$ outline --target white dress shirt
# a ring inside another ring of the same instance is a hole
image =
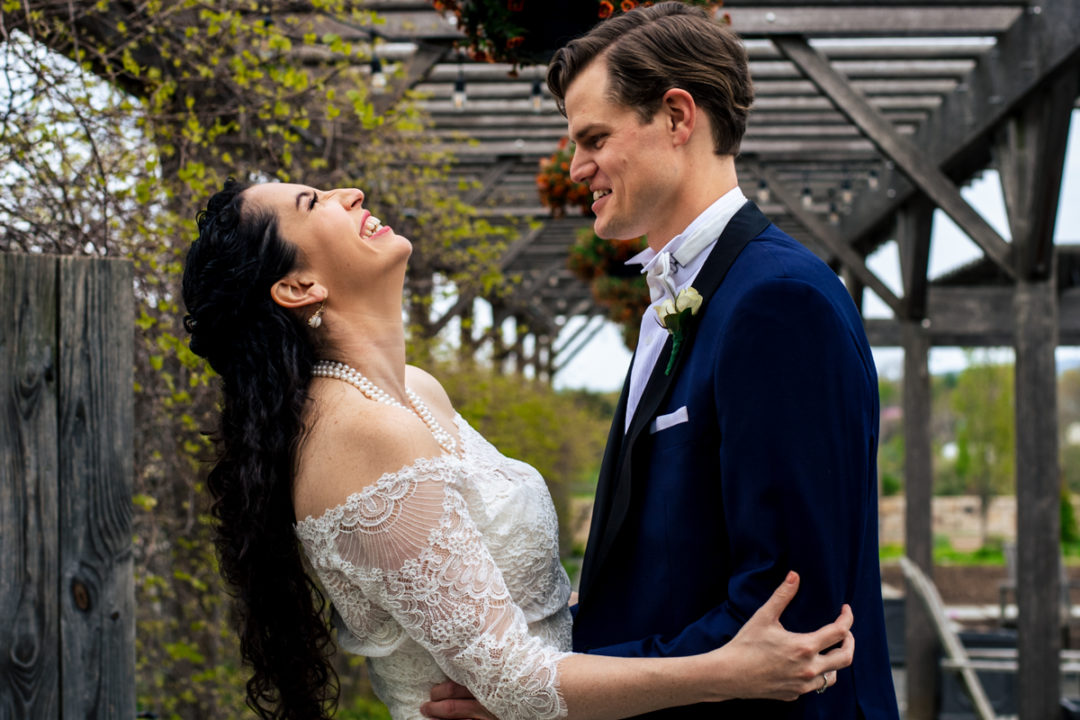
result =
[[[737,186],[718,199],[696,218],[684,231],[673,238],[658,253],[649,247],[628,260],[626,265],[641,264],[650,287],[652,303],[642,317],[639,337],[631,371],[624,432],[628,431],[635,412],[667,338],[668,331],[661,325],[655,309],[661,302],[691,285],[729,221],[746,202],[746,197]]]

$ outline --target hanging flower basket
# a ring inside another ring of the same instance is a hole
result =
[[[653,5],[652,1],[622,0],[430,0],[437,11],[452,14],[465,38],[460,44],[472,59],[479,61],[509,63],[513,65],[547,64],[555,51],[572,39],[584,34],[601,20],[637,7]],[[723,5],[722,0],[683,0],[686,4],[705,7],[713,11]]]
[[[575,276],[589,284],[594,300],[605,309],[608,318],[622,326],[624,343],[632,350],[636,346],[641,315],[650,302],[650,293],[639,266],[628,266],[624,263],[645,248],[647,243],[644,237],[628,240],[606,240],[599,238],[590,226],[581,230],[568,255],[568,267]]]
[[[567,207],[578,207],[585,216],[591,214],[592,194],[586,184],[574,182],[570,179],[570,164],[573,157],[573,146],[565,136],[560,141],[557,149],[551,156],[540,160],[536,182],[541,204],[549,209],[553,217],[561,217],[565,215]]]
[[[509,63],[515,66],[548,63],[555,50],[570,40],[587,32],[597,22],[598,17],[594,0],[432,0],[435,10],[454,14],[458,28],[466,37],[459,45],[476,61]]]

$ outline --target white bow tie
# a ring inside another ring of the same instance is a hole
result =
[[[666,296],[674,298],[675,288],[675,274],[679,266],[678,262],[668,251],[662,251],[655,258],[646,272],[646,281],[650,290],[651,302],[655,303]]]

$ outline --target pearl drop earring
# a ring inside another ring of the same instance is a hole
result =
[[[308,324],[311,328],[316,329],[320,327],[322,323],[322,318],[326,302],[324,299],[316,311],[308,320]]]

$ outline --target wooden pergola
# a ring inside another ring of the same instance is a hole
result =
[[[1059,715],[1059,468],[1055,359],[1057,345],[1080,345],[1080,260],[1053,242],[1068,128],[1080,91],[1080,0],[727,0],[724,9],[749,50],[757,98],[738,164],[742,188],[781,227],[811,248],[842,276],[860,308],[868,289],[889,308],[892,317],[865,319],[872,345],[903,346],[907,556],[931,574],[931,467],[929,350],[934,346],[1013,346],[1016,360],[1019,654],[1019,708],[1021,720],[1045,720]],[[528,66],[512,77],[508,65],[474,63],[454,50],[459,30],[427,0],[357,0],[354,5],[375,11],[383,22],[362,26],[320,17],[322,29],[371,48],[370,70],[390,73],[376,107],[386,108],[411,89],[435,122],[429,142],[456,152],[452,192],[462,179],[474,184],[464,197],[493,221],[518,226],[519,236],[500,259],[503,270],[522,278],[514,293],[491,301],[496,327],[513,317],[520,332],[508,343],[498,331],[466,340],[475,347],[491,342],[493,358],[508,358],[549,378],[589,341],[603,314],[586,287],[566,269],[567,249],[588,217],[551,218],[540,204],[534,181],[538,160],[551,154],[566,128],[543,84],[544,67]],[[936,643],[931,624],[916,603],[906,603],[907,718],[932,719],[936,692]],[[943,210],[984,253],[979,263],[931,282],[927,275],[934,210]],[[1012,237],[1005,239],[961,196],[960,187],[988,167],[1000,174]],[[866,257],[890,242],[896,245],[903,285],[895,292],[867,266]],[[473,312],[475,297],[461,297],[428,328],[434,332]],[[312,13],[312,3],[299,1],[282,12]],[[92,23],[80,30],[100,38],[110,30]],[[464,89],[464,102],[455,102],[454,91]],[[68,14],[68,3],[49,7]]]
[[[928,355],[932,346],[1013,346],[1016,359],[1020,719],[1037,720],[1059,716],[1059,474],[1055,347],[1080,344],[1080,264],[1074,252],[1059,252],[1053,240],[1069,122],[1080,92],[1080,4],[1074,0],[728,0],[724,8],[749,49],[757,99],[738,165],[742,188],[776,223],[824,258],[842,276],[860,308],[867,289],[882,300],[893,316],[865,320],[872,344],[903,347],[908,557],[926,572],[932,573],[930,391]],[[535,339],[532,361],[538,375],[552,374],[587,341],[596,323],[579,324],[574,338],[559,333],[574,316],[598,317],[602,312],[566,267],[566,250],[587,217],[550,218],[538,199],[534,181],[538,160],[552,153],[566,126],[545,89],[543,67],[525,67],[513,78],[508,65],[473,63],[450,47],[460,34],[430,3],[408,0],[374,0],[364,4],[386,18],[373,52],[405,68],[397,92],[407,85],[420,93],[434,120],[433,142],[456,150],[456,176],[479,184],[468,198],[494,219],[522,224],[521,240],[509,249],[501,265],[523,278],[518,292],[494,304],[495,322],[511,316]],[[907,718],[933,718],[937,671],[933,627],[916,603],[907,603]],[[933,212],[940,207],[985,254],[974,265],[930,282],[928,267]],[[988,167],[999,172],[1012,236],[1004,239],[961,194],[960,187]],[[902,273],[902,290],[895,292],[867,266],[866,256],[895,241]],[[462,298],[434,324],[437,329],[472,310],[473,298]],[[466,100],[456,104],[453,95],[464,84]],[[498,346],[496,357],[514,349]]]

